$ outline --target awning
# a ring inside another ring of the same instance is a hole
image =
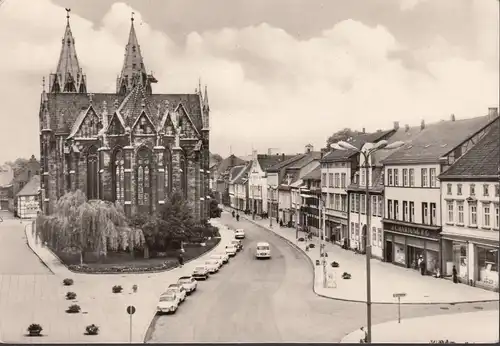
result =
[[[316,196],[312,195],[300,194],[301,197],[306,198],[319,198]]]

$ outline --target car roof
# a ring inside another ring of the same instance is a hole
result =
[[[176,283],[172,284],[171,284],[167,287],[180,287],[180,285]]]
[[[175,292],[171,290],[170,291],[168,290],[164,292],[163,292],[160,297],[165,296],[170,296],[175,295]]]
[[[236,229],[236,231],[244,231],[244,229]]]
[[[185,279],[192,279],[192,277],[190,276],[182,276],[178,278],[180,279],[178,280]]]
[[[259,242],[258,241],[257,246],[269,246],[269,243],[265,242]]]

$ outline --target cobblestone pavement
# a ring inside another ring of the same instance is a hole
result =
[[[293,247],[280,237],[244,219],[237,222],[225,211],[221,217],[222,222],[234,228],[244,228],[247,236],[244,242],[244,250],[218,273],[206,281],[200,283],[198,291],[182,305],[175,315],[159,317],[156,321],[150,342],[339,342],[348,334],[364,325],[366,320],[365,304],[335,300],[320,297],[312,291],[313,275],[311,264],[304,253]],[[498,302],[452,305],[407,305],[400,308],[404,319],[414,317],[472,311],[498,309]],[[376,324],[397,319],[397,307],[393,305],[373,305],[373,323]],[[270,243],[272,251],[272,260],[254,260],[255,244],[260,241],[266,241]]]

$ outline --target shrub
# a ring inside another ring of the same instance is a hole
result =
[[[86,326],[86,334],[89,335],[97,335],[99,332],[99,327],[94,324],[93,324]]]
[[[79,272],[97,274],[107,274],[130,273],[134,273],[153,272],[164,271],[171,268],[175,267],[177,264],[177,260],[168,260],[164,262],[153,266],[147,267],[138,267],[122,265],[115,265],[108,267],[92,267],[84,265],[69,265],[68,269],[74,272]]]
[[[311,243],[310,245],[309,243],[309,248],[315,248],[315,244]]]
[[[79,313],[81,311],[81,307],[77,304],[74,304],[70,305],[66,311],[68,313]]]
[[[41,325],[36,323],[31,323],[27,329],[27,330],[30,336],[38,336],[42,333],[41,332],[43,329]]]
[[[339,267],[339,263],[335,261],[334,260],[331,264],[331,266],[335,268],[338,267]]]
[[[66,299],[68,300],[72,300],[76,299],[76,295],[77,296],[75,292],[67,292],[66,295]]]
[[[63,285],[68,286],[74,285],[72,284],[74,283],[73,279],[69,278],[65,278],[63,281]]]
[[[300,242],[304,242],[302,241],[306,240],[302,237],[298,238],[299,243]]]
[[[121,285],[114,285],[112,288],[112,292],[115,293],[121,293],[123,289]]]
[[[342,279],[351,279],[351,274],[350,274],[346,272],[345,271],[342,275]]]

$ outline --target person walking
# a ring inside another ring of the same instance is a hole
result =
[[[232,214],[233,219],[235,216],[235,212],[233,209]]]
[[[422,255],[421,254],[418,260],[418,265],[420,269],[421,274],[422,276],[425,275],[425,262]]]
[[[178,258],[179,266],[182,267],[184,263],[184,260],[182,252],[180,252],[178,256]]]
[[[453,283],[458,283],[457,270],[455,265],[453,265],[452,271],[452,275]]]
[[[239,213],[237,213],[236,216],[236,220],[239,221],[240,215],[239,217]]]

